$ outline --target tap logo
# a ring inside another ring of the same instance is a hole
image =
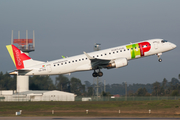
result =
[[[16,65],[17,69],[20,69],[24,68],[23,60],[22,55],[20,50],[15,48],[16,47],[13,47],[13,51]]]
[[[15,52],[16,56],[15,54],[16,58],[16,59],[18,66],[21,66],[22,65],[22,61],[20,57],[19,52],[17,49]]]
[[[151,48],[151,44],[148,42],[143,42],[139,43],[126,46],[126,48],[130,51],[132,60],[133,58],[137,58],[140,57],[145,56],[145,53],[149,51]]]

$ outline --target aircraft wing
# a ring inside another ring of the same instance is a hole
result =
[[[108,65],[111,61],[111,60],[102,59],[94,58],[89,55],[85,52],[84,53],[91,62],[92,69],[96,69],[101,68],[99,69],[103,68],[103,67]]]

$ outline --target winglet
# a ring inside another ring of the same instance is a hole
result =
[[[83,52],[87,57],[87,58],[91,60],[92,59],[96,59],[92,57],[85,52]]]

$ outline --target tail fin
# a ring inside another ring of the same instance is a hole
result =
[[[18,71],[19,70],[24,69],[30,67],[35,66],[33,65],[44,64],[44,62],[40,61],[33,60],[27,55],[20,50],[16,47],[13,45],[8,45],[6,46],[13,61]]]
[[[24,67],[24,63],[23,62],[27,60],[28,60],[32,59],[16,47],[13,45],[8,45],[6,46],[13,61],[15,65],[18,70],[21,69],[25,68]]]

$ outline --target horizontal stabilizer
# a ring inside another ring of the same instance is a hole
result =
[[[17,70],[18,69],[14,70],[8,71],[9,74],[14,75],[24,75],[29,72],[33,70],[31,69],[25,69]]]

